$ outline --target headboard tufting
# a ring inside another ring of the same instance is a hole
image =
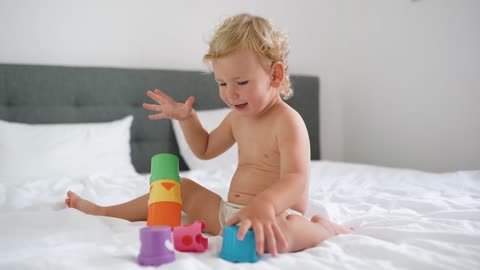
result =
[[[195,71],[85,67],[0,64],[0,119],[17,122],[34,123],[69,123],[110,121],[132,114],[134,118],[131,134],[132,161],[137,171],[145,173],[150,171],[150,157],[157,153],[166,152],[180,155],[170,121],[151,121],[147,119],[148,112],[140,104],[151,101],[145,94],[146,90],[158,88],[164,90],[176,100],[183,101],[192,94],[196,99],[194,109],[201,110],[226,107],[217,94],[217,86],[211,74]],[[310,135],[312,159],[320,159],[319,112],[319,81],[317,77],[309,76],[291,76],[293,86],[297,93],[287,102],[301,114],[305,121]],[[180,168],[184,170],[189,169],[180,157]]]

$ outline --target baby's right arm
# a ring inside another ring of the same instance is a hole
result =
[[[147,95],[159,104],[148,104],[144,103],[143,106],[146,109],[158,112],[157,114],[149,115],[149,119],[153,120],[169,118],[170,119],[178,120],[182,129],[183,133],[190,148],[195,155],[201,159],[211,159],[223,153],[235,143],[231,127],[229,114],[216,129],[209,133],[203,128],[196,113],[192,108],[194,101],[193,95],[187,99],[185,103],[179,103],[175,101],[169,96],[157,89],[153,92],[147,90]]]

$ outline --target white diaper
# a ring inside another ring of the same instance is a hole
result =
[[[219,218],[220,224],[222,228],[226,225],[227,221],[241,209],[246,206],[236,204],[221,200],[219,212]],[[284,212],[288,215],[295,215],[304,216],[301,213],[292,209],[288,209]]]

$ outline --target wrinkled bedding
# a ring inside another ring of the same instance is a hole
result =
[[[354,233],[331,238],[314,248],[273,258],[268,255],[262,256],[259,262],[252,264],[233,264],[218,257],[221,247],[221,236],[209,237],[209,249],[203,253],[186,253],[176,252],[176,261],[162,266],[163,269],[480,269],[480,171],[466,171],[438,174],[415,171],[335,162],[313,161],[310,188],[310,203],[306,216],[320,213],[341,224],[356,228]],[[87,178],[35,179],[17,185],[12,181],[0,181],[0,269],[146,269],[135,262],[140,248],[139,229],[145,226],[145,222],[130,222],[119,219],[86,215],[74,209],[66,208],[63,202],[67,190],[71,190],[86,198],[103,205],[107,205],[124,202],[146,193],[148,189],[148,175],[140,175],[133,177],[109,177],[93,175]],[[233,169],[214,171],[198,171],[181,172],[182,176],[193,179],[225,197]]]

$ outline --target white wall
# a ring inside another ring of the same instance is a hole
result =
[[[434,170],[469,169],[480,168],[480,120],[480,107],[474,106],[479,97],[479,2],[475,0],[426,0],[420,1],[398,0],[335,0],[301,1],[272,0],[256,1],[209,0],[203,1],[132,1],[0,0],[0,63],[62,64],[84,66],[141,67],[185,69],[204,69],[201,59],[214,27],[223,17],[241,12],[249,12],[267,17],[290,34],[290,72],[317,75],[321,78],[321,117],[322,155],[327,159]]]
[[[394,166],[417,168],[436,171],[444,171],[458,169],[480,169],[480,0],[455,0],[390,1],[364,0],[350,4],[347,10],[350,26],[345,34],[346,52],[345,71],[346,80],[343,94],[344,160]]]

